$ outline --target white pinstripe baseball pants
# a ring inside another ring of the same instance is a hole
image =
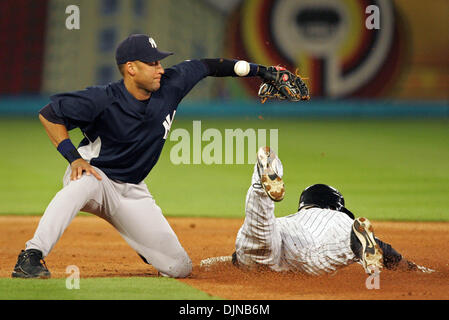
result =
[[[350,236],[353,220],[343,213],[333,210],[316,208],[304,209],[294,214],[284,217],[276,218],[274,214],[274,203],[263,190],[253,186],[259,179],[255,168],[252,179],[252,184],[247,193],[245,207],[245,220],[237,235],[236,242],[236,253],[239,264],[247,266],[265,265],[276,271],[296,271],[316,275],[332,272],[353,262],[355,257],[350,247]]]

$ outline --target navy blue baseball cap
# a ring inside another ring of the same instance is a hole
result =
[[[156,42],[152,38],[147,35],[141,34],[132,34],[120,43],[116,51],[116,61],[118,65],[123,64],[129,61],[134,61],[138,60],[144,62],[150,62],[159,61],[174,53],[159,51],[157,48]]]

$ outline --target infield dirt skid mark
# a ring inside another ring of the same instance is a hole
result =
[[[449,223],[420,222],[386,222],[372,221],[378,237],[387,242],[409,259],[438,271],[432,274],[423,274],[404,272],[383,271],[380,276],[379,289],[366,289],[367,276],[360,265],[356,264],[344,268],[333,274],[314,277],[291,273],[260,272],[256,273],[240,270],[229,263],[223,263],[206,270],[199,267],[201,260],[211,257],[231,255],[234,250],[235,237],[244,219],[184,218],[167,218],[191,258],[195,267],[192,274],[189,278],[178,280],[212,295],[234,300],[255,299],[291,300],[300,299],[430,299],[449,299],[448,281],[449,277],[449,247],[445,244],[449,243]],[[67,265],[77,265],[80,269],[81,277],[126,277],[141,276],[158,277],[157,270],[143,262],[121,237],[115,229],[102,219],[92,216],[77,216],[70,225],[46,260],[47,265],[52,273],[53,278],[65,278]],[[0,262],[0,277],[10,277],[19,252],[33,235],[41,217],[19,216],[0,216],[0,251],[2,258]]]

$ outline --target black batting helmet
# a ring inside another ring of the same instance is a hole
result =
[[[324,184],[315,184],[306,188],[301,194],[299,201],[299,205],[298,210],[299,210],[305,206],[314,206],[325,209],[330,209],[343,212],[347,214],[350,218],[354,219],[354,215],[347,209],[345,207],[345,202],[344,198],[340,192],[336,189],[328,185]]]

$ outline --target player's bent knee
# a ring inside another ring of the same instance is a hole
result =
[[[192,271],[192,262],[190,258],[189,258],[186,253],[185,256],[175,260],[174,263],[169,266],[165,272],[163,272],[164,274],[170,277],[177,278],[184,278],[190,275]]]
[[[173,259],[166,265],[158,270],[164,276],[175,278],[184,278],[190,275],[192,271],[192,262],[187,253],[184,252],[177,257],[178,258]]]

